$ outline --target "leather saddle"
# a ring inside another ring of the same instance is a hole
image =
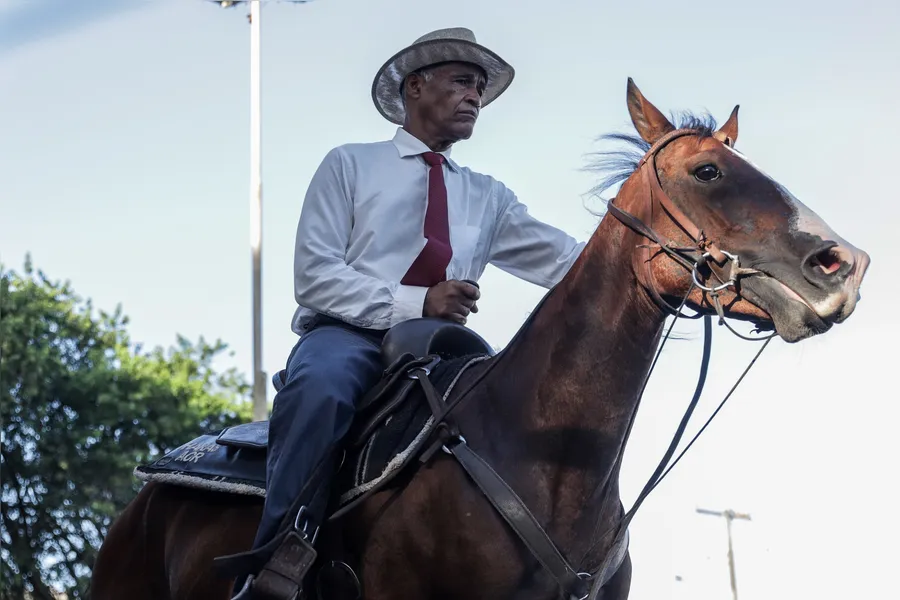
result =
[[[492,356],[496,353],[493,347],[476,332],[460,324],[434,317],[419,317],[402,322],[392,327],[385,335],[381,344],[382,363],[386,370],[397,364],[406,354],[416,358],[420,358],[431,355],[436,355],[445,360],[472,354],[487,354]],[[273,376],[272,381],[276,391],[280,391],[286,381],[286,370],[281,370]]]
[[[495,351],[490,344],[474,331],[462,325],[441,319],[429,317],[420,317],[402,322],[390,329],[384,337],[381,348],[383,364],[387,367],[393,364],[406,353],[418,358],[430,355],[439,355],[443,360],[471,354],[486,354],[493,355]]]

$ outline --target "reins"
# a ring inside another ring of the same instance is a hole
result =
[[[613,198],[608,205],[610,212],[624,225],[653,243],[636,247],[647,251],[643,270],[636,269],[636,274],[644,272],[647,279],[639,282],[647,289],[657,306],[674,317],[657,351],[640,391],[615,462],[617,466],[621,464],[624,449],[634,423],[644,392],[664,347],[678,318],[704,318],[704,344],[699,376],[692,398],[664,455],[632,506],[615,527],[616,536],[609,552],[597,572],[589,578],[594,579],[590,592],[579,600],[595,600],[621,563],[621,557],[628,545],[628,526],[647,497],[671,471],[714,419],[750,370],[776,333],[762,338],[752,338],[735,331],[726,321],[719,296],[720,292],[735,286],[740,277],[760,273],[754,269],[741,268],[738,256],[722,250],[675,205],[661,187],[655,164],[656,154],[667,144],[673,140],[686,135],[696,135],[696,131],[683,129],[671,132],[656,142],[637,165],[649,189],[648,201],[651,219],[654,201],[661,205],[671,220],[694,241],[695,247],[676,246],[670,241],[665,242],[651,227],[633,215],[615,206]],[[685,303],[696,287],[712,298],[720,325],[724,324],[733,333],[742,339],[765,342],[713,413],[671,464],[669,463],[680,442],[704,388],[711,354],[712,336],[711,315],[702,313],[691,316],[682,313]],[[655,246],[691,272],[692,281],[679,306],[673,309],[657,291],[650,267],[649,249]],[[707,285],[699,279],[699,269],[705,260],[712,276],[719,280],[719,284]],[[720,268],[730,266],[728,275],[720,275],[712,264]],[[685,255],[698,251],[701,255],[692,263]],[[598,537],[586,553],[586,557],[607,534]]]

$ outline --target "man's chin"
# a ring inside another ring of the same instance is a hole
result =
[[[473,134],[475,123],[474,121],[470,122],[466,122],[457,124],[451,130],[454,138],[458,140],[465,140],[470,138]]]

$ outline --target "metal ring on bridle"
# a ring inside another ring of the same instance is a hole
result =
[[[701,290],[712,293],[718,292],[736,284],[734,278],[720,285],[712,287],[704,286],[698,279],[698,267],[703,261],[711,256],[709,252],[705,252],[695,264],[692,270],[692,276],[694,284]],[[739,266],[739,258],[735,255],[723,250],[721,252],[726,256],[737,266]]]

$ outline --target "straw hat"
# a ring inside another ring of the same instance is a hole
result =
[[[401,87],[407,75],[421,68],[444,62],[463,62],[477,64],[487,73],[487,84],[482,100],[482,107],[486,106],[504,92],[513,80],[515,69],[494,52],[477,43],[473,32],[465,28],[448,28],[434,31],[420,37],[414,43],[395,54],[377,72],[372,85],[372,97],[377,109],[387,120],[402,126],[405,116],[405,110],[400,95]]]

